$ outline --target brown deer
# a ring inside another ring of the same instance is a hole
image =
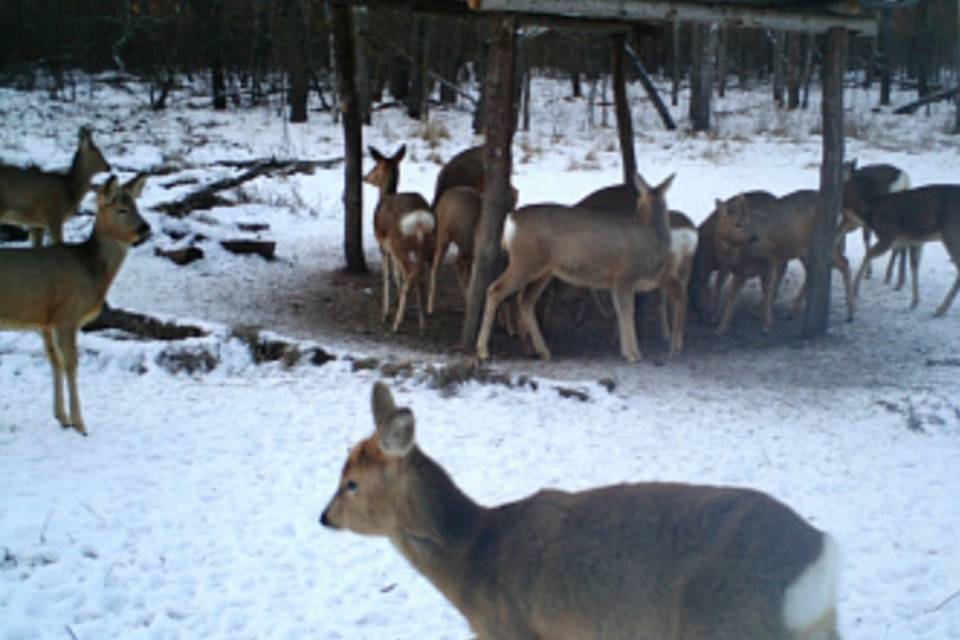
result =
[[[377,165],[364,177],[364,181],[379,188],[379,200],[374,213],[374,232],[381,251],[383,278],[383,319],[388,322],[390,310],[390,285],[391,273],[396,280],[399,291],[397,310],[392,331],[398,331],[404,316],[409,291],[414,286],[417,298],[419,329],[422,335],[425,326],[424,313],[424,296],[422,279],[426,276],[431,257],[436,223],[434,214],[422,196],[413,192],[397,193],[399,178],[399,165],[405,156],[406,146],[402,145],[392,157],[385,156],[372,146],[368,148]]]
[[[466,619],[479,640],[839,640],[836,619],[836,584],[839,571],[839,547],[830,534],[817,530],[787,506],[763,492],[741,488],[668,483],[621,484],[576,492],[545,489],[520,500],[491,508],[481,506],[461,491],[443,468],[416,445],[414,412],[396,405],[388,386],[378,381],[372,391],[375,433],[354,446],[347,457],[334,496],[320,517],[322,526],[388,539],[418,572],[425,576]]]
[[[758,238],[749,230],[747,212],[749,208],[767,206],[776,201],[776,196],[766,191],[755,190],[738,194],[725,201],[716,198],[714,211],[697,227],[698,241],[693,263],[689,289],[690,303],[701,319],[715,322],[719,321],[719,307],[720,295],[729,272],[726,265],[736,259],[736,251],[744,245]],[[716,273],[716,282],[711,285],[711,277]]]
[[[477,342],[477,354],[481,360],[490,357],[487,346],[497,308],[505,298],[519,291],[520,322],[541,358],[549,359],[551,354],[544,341],[534,311],[536,301],[554,276],[574,286],[611,290],[618,319],[621,352],[630,362],[640,359],[634,316],[635,293],[651,291],[662,286],[674,301],[681,292],[668,279],[671,238],[665,195],[674,176],[668,178],[657,187],[650,187],[638,174],[635,179],[637,188],[636,215],[626,216],[619,212],[580,209],[561,205],[534,205],[523,207],[509,215],[504,238],[510,261],[507,270],[488,288],[483,319]]]
[[[437,223],[436,239],[430,272],[430,277],[427,313],[432,315],[434,310],[437,274],[451,243],[457,247],[456,269],[461,290],[466,291],[469,281],[473,262],[475,233],[482,214],[482,194],[472,187],[462,186],[455,186],[446,190],[434,207]]]
[[[945,315],[960,287],[960,185],[939,184],[889,194],[875,200],[859,212],[857,222],[867,225],[878,236],[878,241],[867,253],[854,281],[854,296],[858,292],[860,281],[871,260],[893,247],[903,246],[914,247],[933,240],[941,240],[958,270],[956,280],[934,315],[938,317]],[[919,304],[918,275],[918,252],[910,251],[912,293],[911,310]]]
[[[725,333],[732,318],[737,297],[748,278],[759,274],[763,292],[764,330],[769,331],[773,326],[773,303],[784,272],[790,260],[799,259],[807,271],[807,254],[815,219],[819,210],[819,192],[814,190],[799,190],[777,199],[765,206],[754,207],[746,206],[742,214],[748,217],[747,227],[757,239],[720,259],[733,276],[730,294],[725,299],[721,320],[717,330],[718,335]],[[852,320],[854,311],[853,290],[848,262],[838,245],[834,251],[833,266],[843,274],[848,308],[848,321]],[[793,304],[794,314],[800,309],[805,301],[807,285],[805,281]],[[723,243],[722,231],[718,240]]]
[[[845,181],[843,197],[843,206],[850,214],[844,216],[843,232],[850,232],[857,226],[861,226],[865,253],[870,250],[871,231],[869,227],[856,222],[860,211],[877,199],[885,195],[911,188],[909,177],[903,170],[889,164],[873,164],[857,167],[857,162],[854,160],[844,164],[844,173]],[[904,286],[908,250],[918,254],[911,258],[919,263],[922,253],[922,245],[913,245],[909,247],[894,248],[889,259],[884,279],[885,284],[890,284],[895,266],[899,264],[897,281],[894,290],[899,291]],[[868,265],[863,278],[869,279],[873,269]]]
[[[659,307],[663,339],[670,340],[670,354],[674,355],[682,351],[683,347],[688,301],[688,291],[698,239],[697,229],[691,219],[682,212],[671,210],[669,214],[669,222],[671,233],[671,242],[668,272],[671,287],[683,293],[675,300],[660,290]],[[612,185],[593,192],[576,203],[574,207],[596,210],[619,211],[626,215],[634,215],[637,194],[633,185]],[[673,316],[673,326],[669,320],[669,316]]]
[[[80,128],[78,146],[67,173],[47,172],[34,167],[23,168],[0,164],[0,223],[20,225],[30,229],[32,244],[36,247],[42,246],[45,228],[49,233],[53,244],[62,243],[62,230],[64,222],[76,213],[81,201],[89,190],[92,177],[97,173],[109,171],[111,167],[94,142],[90,131],[85,128]]]
[[[150,235],[150,227],[138,211],[135,200],[140,194],[146,178],[141,175],[120,187],[113,175],[97,192],[97,212],[94,227],[88,239],[82,244],[64,244],[38,248],[13,248],[0,251],[0,329],[42,331],[46,353],[52,366],[54,393],[54,415],[63,427],[72,427],[82,434],[87,434],[82,416],[76,378],[78,360],[77,331],[99,315],[110,287],[122,264],[131,245],[138,245]],[[70,396],[69,418],[64,410],[62,389],[65,372]]]

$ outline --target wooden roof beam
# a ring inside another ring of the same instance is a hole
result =
[[[670,2],[662,0],[467,0],[474,11],[511,13],[584,19],[629,21],[627,22],[672,21],[731,24],[742,27],[766,28],[789,31],[824,32],[838,27],[864,35],[876,35],[877,25],[875,17],[849,14],[787,10],[780,7],[768,7],[722,4],[709,4],[690,2]]]

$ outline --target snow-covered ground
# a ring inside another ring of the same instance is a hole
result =
[[[286,125],[274,109],[214,114],[200,98],[180,97],[166,113],[150,113],[140,88],[131,93],[94,85],[96,94],[73,103],[53,102],[44,94],[0,90],[0,161],[60,168],[68,163],[80,124],[92,125],[98,144],[123,177],[167,163],[178,171],[149,181],[140,206],[157,231],[151,243],[132,251],[109,296],[116,306],[205,325],[212,335],[179,345],[123,340],[102,333],[82,335],[80,383],[90,437],[59,430],[51,414],[49,370],[37,335],[0,332],[0,640],[63,639],[470,638],[470,632],[456,611],[385,542],[322,530],[316,520],[335,486],[347,446],[372,430],[368,391],[380,374],[349,360],[366,356],[415,360],[412,375],[394,380],[397,399],[416,410],[420,442],[478,502],[494,504],[549,486],[576,489],[623,481],[668,480],[750,486],[769,492],[839,539],[844,553],[839,618],[844,638],[960,639],[960,386],[959,305],[942,320],[930,316],[954,279],[955,269],[940,245],[927,245],[921,275],[921,305],[911,313],[908,292],[894,292],[875,278],[864,283],[856,323],[842,323],[842,293],[835,285],[832,335],[814,344],[756,340],[758,292],[748,289],[733,337],[744,336],[742,348],[692,350],[662,367],[626,364],[613,350],[590,357],[535,363],[501,353],[495,367],[534,378],[537,388],[468,382],[452,392],[438,393],[425,371],[444,358],[329,327],[318,299],[342,261],[341,168],[250,182],[227,196],[237,203],[177,220],[163,216],[153,207],[239,170],[214,163],[263,157],[323,159],[341,156],[340,128],[321,113],[304,125]],[[772,110],[765,91],[732,91],[716,105],[717,131],[709,136],[665,132],[639,91],[634,94],[639,166],[651,182],[678,172],[668,202],[700,222],[718,198],[756,187],[779,193],[816,186],[819,149],[818,105],[795,115]],[[522,204],[544,200],[569,202],[621,178],[615,130],[588,127],[585,102],[567,98],[565,83],[537,81],[532,130],[515,137],[515,180]],[[872,111],[874,96],[848,90],[848,157],[899,164],[917,185],[955,180],[958,142],[945,134],[954,115],[946,105],[910,119]],[[364,140],[390,153],[402,142],[409,146],[400,188],[431,195],[439,163],[475,142],[463,111],[435,112],[432,123],[449,137],[424,136],[421,127],[391,110],[377,112]],[[259,325],[294,339],[317,343],[342,358],[322,366],[257,364],[229,331],[236,324]],[[215,240],[238,234],[235,222],[268,222],[279,260],[270,263],[223,252]],[[176,347],[209,351],[220,361],[211,373],[172,374],[157,356]],[[154,249],[183,246],[163,230],[203,234],[206,259],[182,268],[154,255]],[[367,259],[377,269],[379,259],[368,221],[376,194],[365,186]],[[84,237],[91,219],[83,216],[70,223],[69,237]],[[587,400],[559,396],[557,386],[582,390]],[[848,255],[858,265],[863,246],[851,237]]]

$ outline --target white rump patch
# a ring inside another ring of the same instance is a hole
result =
[[[503,249],[509,253],[512,243],[516,233],[516,225],[513,219],[513,213],[509,213],[506,218],[504,226],[503,235],[501,244]]]
[[[416,210],[402,216],[399,225],[401,233],[404,237],[410,237],[415,235],[421,237],[425,234],[433,231],[435,226],[435,220],[433,215],[430,211],[422,210]]]
[[[910,180],[908,174],[902,170],[898,177],[890,186],[889,190],[891,193],[910,189]]]
[[[698,242],[698,231],[688,228],[676,228],[671,230],[671,253],[680,257],[694,255]]]
[[[819,558],[803,572],[786,590],[783,608],[783,617],[785,625],[790,632],[802,631],[812,626],[835,607],[838,574],[839,570],[839,551],[837,543],[828,533],[824,533],[823,546]]]

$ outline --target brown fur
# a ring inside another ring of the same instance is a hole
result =
[[[870,261],[895,246],[917,246],[933,240],[941,240],[958,270],[957,278],[941,304],[935,312],[936,317],[945,315],[960,287],[960,185],[942,185],[927,185],[927,186],[890,194],[874,201],[860,212],[859,219],[876,233],[878,241],[868,252],[856,276],[854,291],[858,290],[860,281]],[[911,269],[913,280],[913,297],[911,308],[915,307],[919,300],[917,266],[911,252]]]
[[[525,327],[537,353],[547,360],[551,354],[544,341],[534,311],[536,301],[554,276],[574,286],[611,290],[617,312],[622,353],[630,362],[640,358],[634,319],[634,293],[654,290],[664,284],[670,250],[670,232],[665,194],[672,181],[672,176],[655,188],[648,187],[638,175],[639,182],[635,216],[625,216],[619,212],[580,209],[558,205],[534,205],[521,208],[510,216],[517,230],[508,250],[510,261],[507,270],[488,288],[484,316],[477,342],[477,354],[481,360],[489,357],[487,346],[495,314],[501,302],[515,292],[520,292],[520,324]],[[648,214],[653,222],[645,225],[641,219]]]
[[[814,223],[819,207],[819,192],[812,190],[799,190],[758,206],[747,202],[744,211],[748,221],[747,226],[756,240],[727,253],[721,249],[717,250],[718,260],[734,275],[731,290],[724,303],[723,312],[717,331],[720,335],[726,331],[732,318],[737,297],[748,278],[759,275],[763,291],[764,329],[769,331],[773,326],[773,304],[780,281],[790,260],[800,259],[806,269],[806,260]],[[833,256],[833,266],[842,272],[847,295],[848,321],[853,317],[853,294],[849,264],[838,245]],[[718,219],[714,247],[723,247],[724,240],[722,219]],[[800,309],[805,300],[807,283],[805,282],[794,302],[794,313]]]
[[[479,640],[635,640],[809,640],[811,628],[794,635],[785,626],[783,614],[785,590],[821,556],[825,537],[783,504],[762,493],[746,489],[661,483],[623,484],[573,493],[548,489],[518,501],[490,508],[480,506],[457,487],[445,471],[415,445],[413,414],[407,409],[395,407],[387,386],[376,383],[373,404],[377,433],[363,444],[378,443],[384,454],[382,465],[346,463],[337,490],[321,517],[322,525],[385,538],[464,615]],[[830,603],[818,623],[826,640],[838,638]]]
[[[485,186],[483,159],[484,146],[475,146],[460,152],[451,158],[442,168],[438,175],[431,209],[436,210],[441,198],[448,189],[459,186],[470,187],[482,194]]]
[[[409,290],[414,287],[417,298],[419,329],[422,334],[425,326],[423,282],[432,253],[435,229],[435,219],[424,198],[415,192],[397,193],[399,178],[399,164],[404,158],[406,149],[404,144],[392,157],[387,157],[371,146],[370,151],[376,162],[375,167],[364,177],[364,181],[379,188],[379,200],[374,213],[374,233],[381,251],[383,275],[383,320],[388,321],[390,306],[390,286],[391,270],[396,279],[399,293],[398,306],[392,330],[398,331],[404,316]],[[404,216],[415,211],[427,212],[433,221],[429,229],[418,228],[415,233],[407,235],[400,229]]]
[[[42,246],[44,230],[49,232],[52,244],[60,244],[62,240],[62,228],[65,221],[73,216],[90,187],[91,178],[97,173],[109,171],[110,167],[87,129],[80,129],[78,146],[68,170],[64,173],[42,171],[34,167],[23,168],[0,164],[0,223],[21,225],[30,228],[33,245],[37,247]]]
[[[469,282],[474,255],[474,240],[476,228],[482,214],[482,194],[472,187],[456,186],[445,191],[435,206],[434,211],[437,218],[437,227],[435,247],[431,265],[428,304],[428,314],[433,314],[436,290],[436,278],[451,243],[457,247],[456,268],[461,289],[465,292]]]
[[[142,189],[144,177],[139,176],[121,187],[113,176],[98,192],[98,210],[94,228],[86,243],[30,248],[7,249],[0,251],[0,329],[37,330],[42,331],[47,355],[53,370],[54,398],[54,414],[63,427],[71,426],[81,433],[87,433],[81,413],[76,379],[77,353],[76,339],[78,330],[99,314],[111,284],[122,265],[130,245],[144,240],[151,230],[137,210],[135,199]],[[63,409],[62,386],[65,372],[70,393],[70,418]]]

